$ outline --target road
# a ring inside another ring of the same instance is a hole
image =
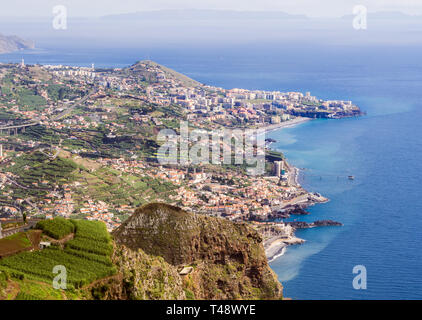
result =
[[[283,203],[283,204],[277,206],[273,206],[271,207],[272,211],[276,211],[281,210],[287,207],[294,206],[301,203],[305,203],[309,201],[309,194],[303,194],[305,195],[301,195]]]
[[[96,89],[92,89],[90,92],[81,99],[78,101],[77,101],[67,108],[64,111],[57,115],[52,117],[50,120],[51,121],[55,121],[60,119],[67,115],[77,106],[83,103],[88,99],[94,94],[97,92]]]
[[[92,89],[89,93],[79,100],[75,102],[67,108],[62,112],[50,118],[49,121],[55,121],[60,119],[67,115],[77,106],[83,103],[88,99],[94,94],[96,93],[96,89]],[[18,125],[0,126],[0,130],[18,129],[21,128],[38,125],[41,121],[41,119],[35,119],[30,122]]]
[[[2,231],[2,238],[10,236],[19,232],[23,232],[27,231],[35,226],[38,221],[39,220],[30,220],[24,225],[14,228],[7,229]]]

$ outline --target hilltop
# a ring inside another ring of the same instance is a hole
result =
[[[133,250],[142,250],[147,254],[159,256],[172,266],[188,274],[183,277],[184,289],[187,294],[197,299],[277,299],[282,297],[282,288],[275,275],[269,267],[266,259],[261,236],[254,230],[244,223],[234,223],[225,219],[189,213],[177,207],[164,204],[154,203],[143,206],[137,209],[134,214],[113,233],[114,238],[117,244],[123,245]]]
[[[189,77],[167,67],[161,65],[153,61],[147,60],[143,60],[137,62],[125,70],[138,74],[143,75],[146,79],[150,81],[154,80],[157,81],[160,77],[164,77],[170,79],[179,81],[182,84],[187,87],[196,87],[201,85],[200,83],[190,78]],[[159,70],[157,73],[157,69]]]
[[[4,53],[8,53],[24,49],[33,49],[35,46],[34,42],[32,41],[25,40],[16,36],[7,36],[0,34],[0,54]]]

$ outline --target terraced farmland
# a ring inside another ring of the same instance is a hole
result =
[[[51,284],[56,274],[53,273],[53,268],[58,265],[65,266],[67,273],[67,286],[71,288],[79,288],[96,280],[115,274],[116,270],[111,261],[112,247],[111,237],[107,231],[104,223],[96,221],[58,219],[54,224],[48,224],[47,230],[65,229],[69,227],[68,222],[74,224],[75,235],[74,239],[66,243],[63,249],[55,245],[45,249],[33,252],[24,252],[0,260],[0,270],[4,271],[13,278],[22,280],[26,279],[40,281]],[[56,227],[61,223],[62,227]]]

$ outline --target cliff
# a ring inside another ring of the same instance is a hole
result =
[[[0,35],[0,54],[4,53],[8,53],[24,49],[31,49],[35,47],[34,42],[25,40],[20,38],[16,36],[5,36],[1,34]]]
[[[121,300],[183,300],[187,298],[183,289],[183,282],[176,268],[165,262],[163,258],[148,255],[141,250],[131,250],[123,246],[115,246],[113,256],[113,261],[119,270],[118,275],[104,279],[92,285],[89,291],[92,299]]]
[[[163,282],[168,285],[171,278],[172,295],[176,298],[183,298],[177,288],[181,284],[186,297],[193,299],[280,299],[282,295],[282,287],[275,275],[268,265],[261,237],[258,232],[243,223],[239,224],[223,219],[188,213],[176,207],[155,203],[138,208],[132,216],[113,233],[116,244],[120,249],[116,250],[115,259],[126,286],[125,290],[132,293],[142,287],[142,281],[128,281],[128,277],[135,277],[136,269],[125,261],[133,261],[142,265],[143,254],[159,259],[162,269],[168,273],[160,279],[168,279]],[[139,259],[133,259],[132,254],[140,254]],[[129,272],[129,267],[135,271]],[[176,275],[174,270],[179,271]]]

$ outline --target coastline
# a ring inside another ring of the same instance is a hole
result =
[[[267,248],[265,248],[265,251],[268,262],[269,263],[284,255],[285,254],[287,245],[282,242],[281,240],[277,240],[270,244],[271,245]]]
[[[264,247],[266,256],[269,263],[281,257],[286,251],[288,246],[293,245],[302,244],[306,242],[306,240],[301,238],[296,237],[295,232],[297,228],[293,227],[291,234],[286,237],[281,237],[277,236],[264,240]],[[285,204],[276,210],[288,210],[293,207],[299,205],[303,209],[314,205],[320,203],[324,203],[329,201],[329,199],[319,194],[312,193],[307,191],[300,185],[298,181],[299,169],[289,164],[289,180],[292,179],[295,187],[304,191],[304,194],[293,201]],[[316,225],[311,227],[317,227]]]
[[[294,235],[286,239],[282,238],[270,239],[265,241],[264,243],[264,247],[266,256],[269,263],[284,255],[289,245],[299,244],[303,244],[306,240],[296,237]]]
[[[298,189],[303,191],[303,195],[292,201],[284,204],[279,210],[291,207],[291,206],[300,205],[303,209],[316,204],[328,202],[330,200],[317,193],[312,193],[306,190],[300,185],[299,181],[300,169],[290,164],[286,158],[285,162],[287,167],[288,180],[290,185]],[[295,229],[293,228],[291,235],[287,237],[279,237],[275,236],[264,241],[264,247],[268,262],[274,261],[284,255],[289,245],[302,244],[307,240],[299,238],[295,236]],[[278,124],[274,124],[268,125],[262,128],[262,134],[264,134],[271,131],[285,129],[283,128],[293,127],[312,120],[311,118],[298,117]],[[269,144],[267,148],[271,149]]]

